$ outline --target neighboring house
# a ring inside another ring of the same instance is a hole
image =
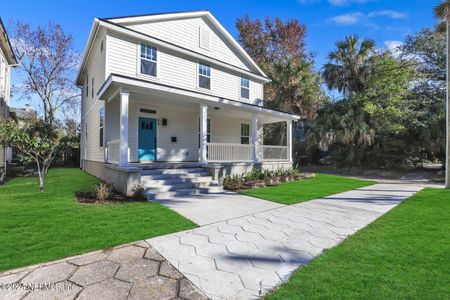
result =
[[[17,62],[13,51],[5,28],[0,17],[0,121],[3,121],[9,118],[9,109],[10,87],[10,68],[16,66]],[[7,155],[7,148],[0,145],[0,182],[3,180],[6,173]]]
[[[276,122],[287,122],[287,136],[292,137],[292,121],[300,118],[294,114],[263,108],[263,85],[271,81],[209,11],[188,12],[95,19],[91,31],[77,79],[77,85],[82,88],[81,129],[81,166],[85,171],[103,179],[114,183],[119,190],[130,192],[131,185],[140,182],[150,182],[147,176],[156,175],[149,179],[158,180],[157,174],[199,173],[194,176],[205,178],[203,170],[208,171],[216,181],[227,174],[236,174],[251,170],[254,166],[271,169],[292,166],[292,139],[288,138],[288,144],[283,146],[262,145],[262,125]],[[147,170],[149,168],[184,168],[177,170]]]
[[[35,118],[37,117],[37,113],[34,109],[27,107],[22,108],[16,107],[10,107],[9,110],[9,118],[15,120],[20,124],[18,125],[22,125],[25,120]],[[8,162],[17,161],[16,155],[15,154],[17,150],[12,148],[8,148],[7,151],[6,157]]]

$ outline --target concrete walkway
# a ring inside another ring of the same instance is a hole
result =
[[[156,249],[184,275],[211,299],[248,299],[257,298],[286,280],[299,267],[305,264],[325,250],[335,246],[348,236],[372,222],[405,199],[421,189],[421,187],[410,185],[378,184],[372,186],[290,206],[285,206],[204,226],[195,229],[146,240],[150,245]]]
[[[193,196],[179,197],[167,200],[154,200],[172,209],[200,226],[243,216],[276,208],[283,207],[284,205],[273,202],[255,198],[231,192],[222,192],[224,193],[210,194],[205,194]]]

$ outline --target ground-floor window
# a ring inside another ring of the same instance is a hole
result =
[[[241,144],[250,144],[250,124],[246,123],[241,123]]]

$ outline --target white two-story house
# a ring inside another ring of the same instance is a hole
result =
[[[143,176],[169,174],[185,187],[189,177],[207,177],[205,171],[210,173],[214,180],[219,180],[226,174],[242,173],[253,168],[276,168],[292,166],[291,137],[285,145],[271,146],[262,144],[263,125],[276,122],[287,122],[288,137],[292,136],[292,121],[300,118],[294,114],[263,108],[263,85],[271,81],[209,11],[188,12],[131,16],[94,20],[76,83],[82,88],[81,153],[81,166],[85,171],[103,179],[114,183],[119,190],[129,192],[132,185],[139,182],[154,182]],[[172,187],[164,188],[168,191],[176,190]]]
[[[0,122],[9,118],[9,110],[10,88],[10,71],[12,66],[16,66],[17,62],[4,25],[0,17]],[[6,173],[6,166],[8,157],[7,152],[7,148],[0,145],[0,182],[3,181],[4,177]]]

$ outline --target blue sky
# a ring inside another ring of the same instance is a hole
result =
[[[314,52],[316,56],[316,68],[320,69],[321,65],[326,62],[327,53],[334,48],[334,43],[347,35],[357,33],[362,37],[374,39],[380,49],[387,44],[396,44],[404,40],[407,35],[415,33],[424,27],[432,27],[435,22],[432,13],[433,6],[439,1],[429,0],[281,0],[276,1],[262,0],[229,0],[225,1],[209,0],[116,0],[102,1],[96,0],[58,1],[40,0],[38,1],[4,1],[0,15],[6,25],[11,21],[16,19],[33,24],[42,24],[50,21],[62,24],[66,30],[74,36],[76,49],[83,51],[89,32],[94,17],[108,17],[138,14],[206,9],[211,11],[226,28],[236,37],[237,33],[235,22],[237,18],[248,15],[253,19],[268,16],[278,16],[286,20],[292,18],[297,19],[302,23],[307,25],[307,49]]]

